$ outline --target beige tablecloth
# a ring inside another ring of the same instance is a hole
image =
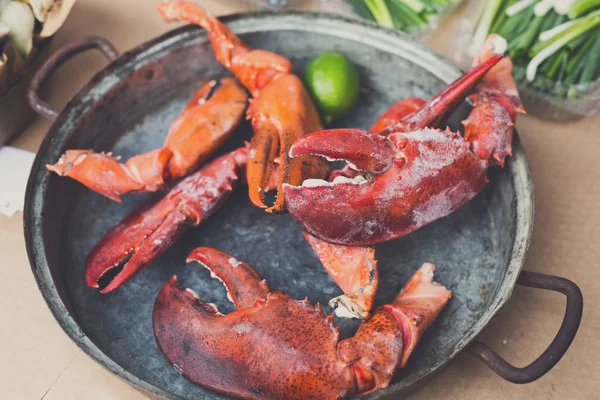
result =
[[[547,122],[526,116],[519,118],[517,126],[530,161],[536,193],[534,234],[525,269],[564,276],[576,282],[583,290],[586,305],[579,333],[564,359],[542,379],[527,385],[516,385],[505,382],[477,360],[463,353],[430,384],[411,398],[418,399],[504,400],[509,399],[600,399],[600,342],[597,337],[600,330],[600,270],[597,265],[600,258],[600,113],[592,118],[566,124]],[[26,256],[22,228],[21,213],[11,218],[0,215],[0,254],[3,260],[0,275],[0,399],[12,400],[105,399],[133,400],[146,398],[99,366],[73,344],[52,317],[36,287]],[[517,287],[511,300],[479,337],[516,365],[525,366],[544,350],[556,333],[563,315],[565,302],[563,295]],[[162,22],[155,10],[156,0],[99,1],[79,0],[65,25],[56,36],[53,44],[55,48],[85,35],[94,34],[106,37],[122,52],[174,27]],[[60,106],[105,63],[101,55],[89,52],[64,66],[51,80],[50,103]],[[49,126],[48,120],[39,119],[12,145],[35,152]],[[208,0],[200,1],[217,15],[254,8],[248,2],[234,0]],[[448,51],[434,39],[440,52]]]

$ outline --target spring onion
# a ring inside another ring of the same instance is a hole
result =
[[[560,15],[566,15],[576,0],[560,0],[555,3],[554,8],[555,12]]]
[[[394,26],[393,20],[385,1],[386,0],[364,0],[367,6],[375,18],[381,25],[386,27],[393,28]]]
[[[496,33],[504,37],[508,43],[508,49],[515,66],[515,78],[518,83],[531,86],[541,90],[550,90],[557,96],[571,97],[585,94],[581,87],[572,90],[567,88],[558,90],[557,83],[575,85],[597,81],[600,77],[600,0],[491,0],[486,3],[473,34],[473,38],[471,52],[479,48],[489,33]]]
[[[550,29],[542,32],[539,36],[539,41],[544,42],[552,38],[558,34],[562,32],[577,22],[575,21],[569,21]]]
[[[405,1],[401,2],[410,8],[416,13],[420,13],[425,9],[425,5],[422,1],[416,0],[403,0]]]
[[[600,7],[600,0],[577,0],[571,7],[568,12],[568,16],[572,19],[581,16],[590,11],[596,8]]]
[[[590,52],[590,60],[586,63],[581,76],[581,82],[589,82],[597,78],[600,72],[600,35],[597,34],[595,43]]]
[[[543,0],[539,2],[534,6],[534,14],[538,17],[542,17],[546,15],[554,6],[554,0]]]
[[[502,3],[502,0],[492,0],[483,8],[483,12],[478,23],[478,27],[475,31],[473,38],[472,46],[469,53],[474,54],[479,50],[485,41],[488,35],[488,31],[493,22],[493,20],[499,9]]]
[[[449,7],[458,2],[458,0],[346,0],[357,14],[364,18],[372,20],[385,27],[394,28],[406,31],[416,31],[430,25],[433,19]]]
[[[519,13],[531,5],[535,3],[535,0],[522,0],[512,5],[506,9],[506,15],[509,16],[513,16]]]

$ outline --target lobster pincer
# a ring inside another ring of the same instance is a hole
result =
[[[165,181],[178,179],[193,171],[208,158],[230,137],[242,119],[247,103],[247,93],[233,78],[223,78],[218,81],[214,80],[205,83],[196,93],[179,116],[173,122],[163,146],[158,149],[132,157],[124,163],[110,153],[98,153],[91,150],[67,150],[55,164],[47,165],[47,169],[61,176],[70,177],[91,189],[115,201],[120,202],[120,196],[130,192],[153,192],[165,187]]]
[[[214,305],[203,302],[193,290],[180,288],[176,275],[168,281],[159,293],[154,305],[152,318],[154,334],[160,350],[171,365],[186,378],[197,384],[225,394],[246,399],[284,399],[297,400],[312,399],[335,400],[371,392],[389,385],[396,369],[404,366],[424,332],[436,318],[451,296],[450,290],[433,281],[434,265],[425,263],[407,283],[391,304],[383,305],[360,326],[355,336],[341,341],[338,328],[334,324],[331,316],[326,316],[318,303],[315,307],[307,300],[297,300],[280,291],[273,291],[248,264],[216,249],[198,248],[191,253],[187,261],[197,261],[224,283],[230,298],[237,309],[224,316]]]
[[[190,227],[198,225],[216,211],[232,192],[237,184],[247,162],[247,148],[243,147],[219,157],[210,162],[193,174],[185,178],[160,199],[149,201],[131,213],[107,232],[90,253],[86,261],[85,279],[88,286],[97,288],[101,277],[109,271],[122,266],[121,270],[100,292],[105,293],[113,291],[165,251]]]

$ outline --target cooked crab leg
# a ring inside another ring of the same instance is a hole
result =
[[[241,120],[247,103],[247,94],[232,78],[223,78],[218,82],[213,80],[203,85],[172,124],[168,135],[162,148],[130,158],[125,164],[121,163],[119,158],[105,153],[96,153],[91,150],[68,150],[54,165],[47,165],[47,169],[62,176],[66,176],[78,181],[93,190],[113,200],[120,202],[120,196],[133,191],[155,191],[165,186],[165,180],[181,178],[195,169],[229,138]]]
[[[362,179],[329,183],[324,181],[304,182],[302,187],[284,186],[286,205],[292,216],[306,232],[328,242],[346,245],[365,245],[387,241],[407,234],[454,211],[472,199],[484,187],[488,165],[501,164],[510,150],[515,114],[522,110],[514,83],[510,76],[511,60],[496,53],[505,50],[503,39],[491,36],[475,67],[426,103],[420,110],[401,121],[388,127],[379,135],[356,129],[346,129],[317,132],[299,139],[290,150],[291,156],[312,154],[335,158],[344,158],[363,171]],[[437,126],[474,89],[476,94],[471,98],[476,105],[466,122],[467,132],[465,139],[458,133],[429,128]],[[353,145],[358,142],[362,143],[359,148]],[[373,152],[373,157],[364,157]]]
[[[318,157],[305,156],[293,159],[289,158],[288,153],[291,146],[297,139],[308,133],[322,129],[318,115],[310,97],[299,78],[291,72],[292,66],[288,59],[278,54],[248,47],[223,24],[216,18],[195,3],[177,0],[162,3],[157,7],[165,21],[182,20],[202,26],[208,33],[216,58],[237,77],[240,82],[251,92],[253,98],[247,112],[247,116],[251,121],[255,133],[251,143],[247,173],[250,199],[254,205],[264,208],[269,212],[282,212],[284,205],[283,193],[281,189],[284,183],[298,185],[306,178],[324,178],[327,173],[327,163]],[[276,177],[277,196],[274,205],[267,207],[264,202],[264,195],[273,185]]]
[[[85,276],[87,285],[91,287],[99,287],[99,279],[109,271],[122,265],[122,269],[101,292],[107,293],[117,288],[169,248],[189,227],[196,226],[214,213],[229,196],[239,180],[239,176],[247,162],[247,148],[241,148],[217,158],[180,182],[159,200],[152,200],[128,215],[120,222],[108,231],[91,252],[86,261],[86,271]]]
[[[371,392],[388,386],[396,369],[404,366],[426,328],[432,323],[452,295],[447,289],[433,281],[433,264],[426,264],[416,272],[393,302],[383,306],[368,320],[363,323],[354,337],[339,342],[339,330],[318,304],[314,307],[307,299],[298,301],[279,291],[271,291],[248,264],[218,250],[200,247],[192,252],[187,261],[197,261],[210,270],[213,275],[223,281],[237,310],[223,316],[214,306],[203,302],[194,292],[180,287],[175,276],[168,281],[158,295],[153,310],[153,329],[157,343],[166,359],[182,375],[197,384],[229,395],[246,399],[339,399]]]

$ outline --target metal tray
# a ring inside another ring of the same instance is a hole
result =
[[[102,295],[84,284],[84,259],[92,247],[109,228],[148,197],[144,195],[127,196],[123,204],[117,204],[71,181],[49,174],[44,165],[55,162],[67,148],[90,148],[115,152],[125,158],[161,146],[169,126],[201,81],[226,73],[214,58],[205,32],[191,25],[167,33],[117,58],[112,45],[99,38],[89,38],[70,44],[52,57],[36,75],[29,99],[42,115],[57,117],[40,149],[29,179],[25,209],[25,235],[32,269],[43,296],[63,329],[81,348],[101,364],[145,392],[161,399],[215,399],[226,398],[186,381],[163,359],[154,341],[151,326],[151,309],[158,291],[171,275],[177,274],[185,286],[194,288],[205,300],[216,303],[221,310],[232,310],[219,283],[210,279],[204,269],[185,265],[185,256],[196,246],[213,246],[246,260],[276,289],[323,304],[340,293],[302,237],[299,228],[288,215],[270,215],[250,205],[245,190],[238,190],[222,209],[197,229],[188,231],[170,250],[111,295]],[[366,397],[376,399],[406,394],[431,377],[461,351],[467,348],[507,380],[524,383],[537,379],[555,365],[567,349],[578,329],[582,308],[581,291],[568,280],[521,271],[533,227],[533,191],[527,161],[517,135],[513,154],[504,169],[490,169],[490,183],[474,200],[455,213],[398,240],[377,246],[382,283],[377,297],[379,303],[390,300],[414,270],[426,261],[437,264],[436,278],[455,294],[434,325],[428,330],[405,369],[399,370],[391,386]],[[406,96],[429,97],[459,75],[459,70],[445,59],[401,33],[356,20],[327,14],[292,12],[275,13],[261,12],[224,17],[224,21],[249,45],[281,53],[292,60],[296,74],[301,74],[308,61],[321,52],[332,50],[343,52],[358,67],[362,83],[358,108],[338,126],[367,127],[388,105]],[[506,303],[516,283],[560,291],[568,296],[566,319],[553,343],[534,363],[522,369],[511,366],[485,345],[472,341],[502,306]],[[112,61],[58,113],[38,98],[37,89],[46,76],[71,56],[90,47],[102,50]],[[450,125],[456,130],[468,111],[466,105],[451,118]],[[252,134],[249,124],[243,124],[232,142],[240,142]],[[342,329],[342,335],[350,335],[358,325],[354,322],[336,320]]]

